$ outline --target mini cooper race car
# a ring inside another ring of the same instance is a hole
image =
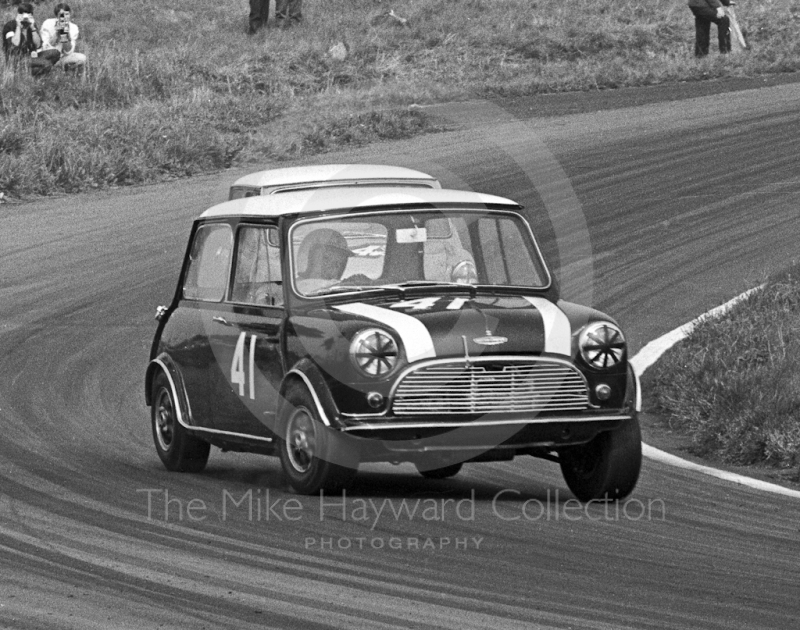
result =
[[[441,188],[440,183],[430,175],[411,169],[393,166],[361,164],[324,164],[326,165],[292,167],[262,171],[250,174],[235,181],[229,192],[229,200],[245,197],[264,195],[310,189],[362,186],[394,186],[436,188]]]
[[[581,500],[625,498],[634,488],[641,464],[640,432],[636,412],[637,383],[629,366],[624,335],[612,318],[590,308],[563,301],[518,203],[503,198],[470,192],[429,188],[348,187],[300,191],[238,199],[209,208],[194,222],[174,299],[159,309],[145,387],[156,451],[168,470],[198,472],[206,466],[210,447],[277,455],[290,485],[300,494],[336,490],[350,482],[361,462],[412,462],[425,477],[443,479],[457,474],[463,463],[508,460],[525,454],[558,462],[571,492]]]

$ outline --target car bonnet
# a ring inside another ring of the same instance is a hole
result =
[[[404,347],[407,361],[411,363],[425,359],[510,354],[517,355],[550,353],[567,357],[572,354],[572,328],[569,318],[556,304],[541,296],[478,296],[471,298],[465,295],[448,294],[444,295],[427,295],[410,299],[389,301],[351,302],[328,307],[332,310],[358,318],[367,324],[378,324],[394,332]]]

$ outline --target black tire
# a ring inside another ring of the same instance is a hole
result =
[[[628,496],[633,490],[637,482],[641,466],[642,454],[640,429],[638,420],[635,416],[615,430],[599,434],[589,443],[564,450],[560,455],[560,463],[563,476],[570,490],[581,501],[585,502],[593,500],[619,500]]]
[[[279,426],[279,445],[282,468],[291,487],[300,494],[315,494],[320,491],[337,492],[347,486],[357,473],[358,458],[353,446],[347,443],[347,437],[324,425],[319,416],[314,400],[304,385],[291,385],[285,394]]]
[[[165,467],[170,471],[196,473],[201,472],[207,464],[211,444],[193,436],[178,422],[176,410],[177,406],[170,383],[164,373],[160,372],[154,380],[152,391],[151,422],[154,441],[157,452]]]
[[[460,471],[463,465],[461,462],[438,468],[426,469],[420,464],[416,464],[418,472],[424,477],[428,479],[447,479],[456,476]]]

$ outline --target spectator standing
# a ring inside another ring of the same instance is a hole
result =
[[[695,56],[703,57],[709,54],[710,38],[710,29],[712,21],[717,25],[719,48],[720,53],[725,54],[731,51],[730,21],[723,7],[735,4],[729,0],[688,0],[688,5],[695,17],[696,36],[695,45]]]
[[[302,0],[276,0],[276,9],[275,14],[277,26],[281,27],[299,24],[302,20]]]
[[[39,57],[44,57],[53,63],[60,65],[67,69],[78,69],[84,67],[87,58],[84,54],[75,52],[76,42],[79,36],[79,27],[71,21],[71,8],[65,3],[60,3],[55,6],[54,13],[56,17],[45,20],[41,26],[42,49]]]
[[[248,33],[252,35],[267,26],[270,0],[249,0],[250,11],[249,18],[249,26]]]

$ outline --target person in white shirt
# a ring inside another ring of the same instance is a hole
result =
[[[55,6],[54,13],[56,17],[45,20],[40,27],[40,32],[42,43],[42,50],[39,54],[56,64],[62,66],[66,69],[80,69],[86,64],[86,55],[74,51],[79,34],[79,27],[71,21],[71,8],[65,3],[59,3]]]

